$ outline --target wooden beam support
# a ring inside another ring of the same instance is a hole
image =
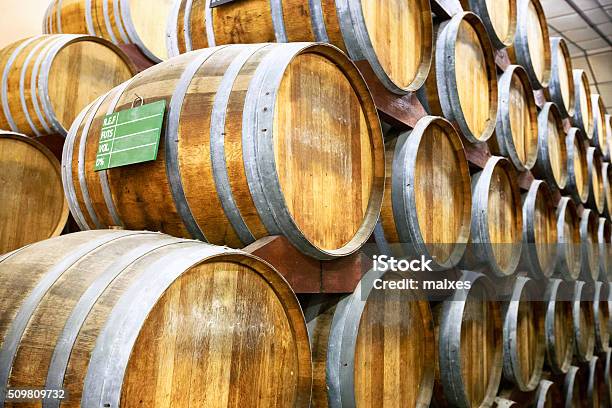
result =
[[[432,11],[438,18],[446,20],[452,18],[455,14],[463,12],[463,10],[459,0],[431,0],[430,2]]]

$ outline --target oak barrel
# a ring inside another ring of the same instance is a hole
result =
[[[16,42],[4,48],[0,53],[0,67],[3,71],[0,84],[2,107],[0,114],[0,129],[7,129],[33,136],[47,135],[57,133],[64,135],[79,112],[91,101],[117,85],[132,77],[135,69],[125,53],[108,41],[99,38],[83,35],[40,35]]]
[[[165,23],[169,17],[175,2],[170,0],[53,0],[45,16],[43,27],[44,33],[87,34],[104,38],[116,44],[135,44],[150,59],[155,62],[167,59]]]
[[[551,51],[549,35],[547,23],[544,11],[539,0],[517,0],[517,29],[513,47],[509,49],[511,58],[526,69],[533,88],[536,90],[547,87],[551,77]]]
[[[522,216],[523,226],[522,231],[523,247],[521,255],[520,269],[524,269],[532,277],[539,280],[548,278],[553,275],[557,253],[557,219],[550,190],[545,182],[535,179],[530,186],[528,192],[523,195]]]
[[[571,195],[576,204],[586,204],[589,194],[589,185],[587,155],[587,145],[583,139],[582,132],[577,128],[573,127],[569,129],[566,137],[567,163],[567,167],[568,181],[565,189],[562,190],[563,193]]]
[[[551,37],[550,41],[551,51],[551,78],[548,87],[548,91],[550,94],[551,101],[557,105],[562,118],[573,117],[574,115],[575,104],[574,100],[575,96],[575,90],[572,63],[568,47],[565,40],[560,37]]]
[[[567,184],[567,154],[566,137],[561,117],[556,105],[550,102],[546,102],[538,115],[538,137],[537,160],[533,169],[534,176],[546,181],[549,186],[553,189],[561,190],[565,188]]]
[[[575,344],[574,355],[577,361],[582,362],[589,362],[593,357],[595,349],[595,321],[593,303],[594,284],[590,283],[588,284],[583,281],[575,281],[574,294],[572,310],[573,332],[574,340]]]
[[[220,2],[212,8],[210,1],[186,0],[175,2],[175,7],[168,21],[168,51],[171,56],[197,49],[227,44],[249,43],[313,41],[331,43],[346,52],[352,60],[364,62],[382,85],[392,92],[399,95],[418,90],[426,79],[432,60],[432,19],[429,0],[389,0],[383,4],[373,0],[280,0],[276,1],[258,0],[243,0],[239,2]]]
[[[456,266],[464,253],[470,232],[471,204],[471,187],[469,168],[460,137],[450,123],[443,118],[427,116],[419,120],[413,130],[397,134],[389,132],[386,136],[391,139],[386,144],[386,171],[385,194],[380,218],[381,228],[375,230],[376,241],[383,252],[407,258],[418,258],[422,255],[432,260],[431,267],[436,270],[448,269]],[[440,223],[440,218],[446,221]]]
[[[4,310],[0,318],[0,403],[7,407],[24,405],[7,403],[6,388],[64,389],[69,398],[61,403],[61,407],[98,406],[163,406],[182,407],[193,406],[188,396],[198,389],[197,406],[218,407],[220,403],[252,407],[309,407],[312,372],[306,325],[297,299],[286,281],[269,264],[243,252],[151,232],[98,230],[76,233],[40,242],[16,251],[0,260],[0,292]],[[60,400],[50,400],[48,407],[59,407]]]
[[[518,65],[510,65],[499,79],[498,102],[499,109],[495,131],[495,136],[488,140],[489,147],[493,153],[509,158],[519,171],[529,170],[534,166],[538,153],[538,120],[537,107],[531,86],[525,69]]]
[[[189,53],[152,67],[112,91],[83,112],[70,131],[64,152],[64,183],[72,212],[83,229],[121,225],[129,229],[144,228],[241,248],[264,236],[284,235],[304,253],[324,260],[353,253],[367,240],[375,226],[381,206],[384,183],[384,147],[377,113],[364,81],[353,64],[336,48],[324,44],[292,43],[286,44],[231,45]],[[146,103],[165,99],[168,106],[157,161],[94,173],[94,164],[103,116],[131,107],[135,94],[143,98]]]
[[[596,281],[599,276],[599,261],[598,218],[594,211],[589,209],[583,209],[581,216],[580,226],[581,248],[581,279],[589,282]]]
[[[581,130],[584,137],[590,140],[593,138],[594,127],[593,116],[593,108],[591,100],[591,93],[589,80],[584,70],[574,68],[573,73],[575,94],[574,98],[575,102],[575,106],[573,120],[573,124]]]
[[[447,300],[437,305],[434,311],[437,327],[438,354],[439,370],[437,381],[439,392],[434,393],[435,399],[444,401],[437,401],[437,406],[457,406],[461,407],[490,406],[495,399],[502,375],[503,355],[503,324],[501,312],[501,303],[492,297],[492,290],[489,279],[484,275],[464,270],[460,281],[471,282],[471,288],[458,290]]]
[[[592,147],[587,147],[587,163],[589,186],[589,193],[587,201],[587,205],[599,214],[603,214],[605,203],[605,197],[603,179],[602,168],[603,158],[598,148]]]
[[[513,165],[505,158],[494,156],[489,158],[483,170],[472,176],[472,213],[469,245],[460,264],[464,267],[492,274],[499,277],[512,275],[515,271],[521,258],[523,227],[523,216],[520,191],[519,191],[516,171]]]
[[[603,353],[609,349],[610,337],[610,319],[608,303],[609,293],[609,285],[607,281],[605,282],[595,282],[593,301],[593,306],[595,326],[595,349],[597,353]]]
[[[0,255],[28,244],[59,235],[66,224],[69,213],[68,205],[64,196],[62,187],[60,163],[48,149],[40,143],[24,135],[0,130],[0,196],[2,200],[0,207]]]
[[[608,348],[606,352],[601,355],[601,358],[605,360],[604,369],[604,380],[607,391],[608,389],[609,397],[610,401],[612,401],[612,348]]]
[[[494,51],[484,26],[479,17],[470,12],[455,14],[452,19],[440,24],[437,34],[435,57],[435,64],[426,81],[426,87],[422,89],[424,106],[431,114],[443,116],[457,126],[461,134],[471,143],[483,142],[490,138],[495,130],[498,107],[498,87]]]
[[[535,390],[541,379],[545,355],[546,340],[545,333],[545,304],[538,299],[539,284],[530,278],[518,276],[513,285],[510,301],[504,303],[503,313],[504,317],[503,335],[504,351],[503,376],[506,380],[516,385],[520,391],[527,392]]]
[[[599,250],[598,263],[599,274],[598,279],[603,282],[608,282],[612,266],[611,263],[612,235],[612,224],[608,218],[600,217],[598,221],[598,226],[597,241]]]
[[[557,217],[557,246],[555,264],[554,268],[555,274],[567,281],[572,281],[578,279],[581,269],[581,252],[580,219],[576,204],[568,197],[561,197],[557,205],[556,215]]]
[[[588,381],[588,367],[584,365],[578,366],[572,365],[565,376],[563,383],[563,393],[564,401],[563,408],[588,408],[587,401],[587,389],[586,385]]]
[[[366,273],[352,294],[338,298],[327,295],[314,297],[305,301],[305,314],[308,326],[313,358],[313,390],[311,406],[316,407],[428,407],[432,396],[435,365],[435,343],[432,316],[428,302],[413,290],[381,289],[379,285],[383,283],[399,282],[404,278],[397,273],[372,270]]]
[[[550,279],[545,289],[544,299],[546,307],[545,324],[546,352],[546,360],[548,368],[555,374],[559,375],[567,373],[572,362],[575,340],[573,334],[573,306],[572,302],[574,283],[563,281],[559,279]]]
[[[604,119],[606,130],[606,135],[608,142],[608,150],[609,156],[605,159],[610,160],[612,157],[612,115],[610,114],[605,114]]]
[[[592,144],[601,151],[604,158],[609,157],[609,142],[607,138],[607,132],[605,120],[606,109],[603,100],[599,94],[592,94],[591,97],[593,112],[593,135]]]
[[[612,167],[609,162],[602,162],[602,181],[604,189],[604,213],[608,219],[612,219],[612,184],[611,186],[612,178]]]
[[[497,49],[502,49],[512,45],[515,36],[517,23],[517,0],[460,0],[462,6],[464,10],[470,10],[480,17],[484,24],[493,46]]]

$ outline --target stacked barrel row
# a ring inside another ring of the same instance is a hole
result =
[[[609,388],[608,275],[611,236],[607,168],[610,136],[602,130],[607,124],[599,99],[575,80],[563,41],[549,41],[542,9],[537,1],[462,2],[466,11],[434,27],[428,1],[414,1],[408,8],[393,4],[383,10],[373,2],[275,2],[243,1],[212,7],[209,2],[181,1],[155,11],[157,21],[167,14],[169,55],[182,53],[87,101],[67,133],[61,171],[67,202],[81,229],[159,230],[181,238],[125,231],[91,231],[39,243],[0,258],[6,281],[9,310],[3,322],[0,389],[65,386],[73,398],[62,405],[187,405],[185,383],[202,390],[205,406],[429,406],[487,406],[506,403],[558,405],[559,401],[607,401]],[[283,235],[302,252],[320,261],[339,258],[358,251],[373,233],[381,254],[432,260],[432,279],[452,274],[470,284],[435,303],[417,291],[383,291],[373,288],[373,280],[401,281],[402,274],[369,271],[352,294],[302,298],[307,327],[291,289],[268,265],[243,253],[190,240],[241,248],[267,235]],[[117,43],[132,42],[164,60],[158,25],[146,21],[150,3],[131,1],[62,1],[52,2],[44,24],[47,32],[74,32],[71,24]],[[104,116],[133,106],[135,100],[166,101],[167,108],[157,161],[95,172],[93,167]],[[397,97],[416,90],[428,114],[410,129],[389,129],[383,137],[373,99],[360,72],[369,71]],[[495,62],[497,50],[510,46],[513,63],[501,72]],[[532,90],[544,89],[549,102],[537,104]],[[475,166],[474,152],[481,152],[481,167]],[[290,42],[319,40],[337,45]],[[176,374],[165,378],[171,364]],[[52,318],[46,310],[62,310]],[[537,298],[543,287],[547,298]]]

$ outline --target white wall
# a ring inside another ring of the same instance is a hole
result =
[[[0,0],[0,48],[20,39],[43,33],[42,28],[43,16],[51,0]]]

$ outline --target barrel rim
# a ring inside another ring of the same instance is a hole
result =
[[[518,0],[517,23],[517,34],[514,41],[514,49],[517,60],[521,65],[525,67],[534,89],[537,90],[545,88],[549,85],[551,74],[551,58],[550,39],[548,27],[544,11],[542,6],[539,0]],[[531,59],[530,48],[527,36],[527,20],[525,17],[525,9],[529,7],[529,3],[533,4],[536,10],[543,39],[543,47],[545,63],[542,81],[538,78]]]
[[[608,282],[608,277],[607,279],[609,264],[610,250],[612,243],[612,224],[608,218],[604,217],[599,217],[598,222],[598,233],[599,255],[598,259],[599,271],[599,275],[598,279],[602,282]]]
[[[427,259],[431,259],[435,270],[444,270],[452,268],[458,264],[466,250],[471,228],[471,195],[469,167],[461,139],[458,133],[449,121],[441,117],[431,116],[425,116],[418,121],[412,131],[401,133],[398,137],[394,152],[393,165],[393,173],[400,177],[393,177],[391,195],[393,212],[398,211],[401,217],[394,217],[396,230],[402,242],[402,246],[407,245],[409,253],[424,254]],[[405,180],[414,180],[416,172],[417,159],[420,146],[426,131],[432,125],[440,126],[449,133],[445,133],[458,154],[460,162],[457,169],[461,174],[462,181],[467,175],[467,182],[463,183],[464,208],[462,216],[462,224],[459,236],[454,243],[454,247],[449,257],[442,262],[432,257],[427,245],[424,241],[416,211],[416,195],[412,183],[406,183]],[[410,220],[406,223],[400,221]]]
[[[52,165],[60,182],[62,178],[61,165],[59,161],[49,149],[41,143],[32,138],[22,134],[14,132],[0,131],[0,138],[4,138],[16,140],[27,143],[34,147],[42,153]],[[67,223],[70,212],[67,200],[65,196],[63,196],[63,203],[59,218],[57,221],[57,225],[53,230],[50,237],[55,237],[60,235]]]
[[[517,4],[516,0],[508,0],[510,7],[510,31],[506,38],[501,38],[497,31],[496,31],[492,20],[486,2],[481,0],[468,0],[469,8],[481,18],[487,30],[488,35],[494,47],[499,50],[509,47],[513,44],[517,29]]]
[[[519,171],[523,171],[532,169],[536,163],[538,156],[538,120],[537,107],[531,84],[528,78],[527,73],[523,67],[519,65],[509,65],[499,79],[498,84],[499,89],[498,96],[499,100],[498,105],[499,109],[495,131],[495,137],[501,154],[508,157]],[[531,154],[524,163],[518,156],[512,132],[512,125],[510,119],[510,115],[509,94],[512,88],[512,83],[515,73],[525,90],[527,98],[529,114],[532,126],[531,132],[535,133],[536,147]]]
[[[610,316],[608,307],[602,309],[600,303],[605,302],[607,307],[607,300],[609,296],[609,287],[604,287],[604,282],[599,281],[594,283],[593,309],[595,332],[595,350],[599,353],[604,353],[609,349],[610,337],[609,327],[610,325]],[[599,318],[600,314],[605,314],[608,323],[602,326]]]
[[[574,79],[572,74],[573,68],[571,58],[567,44],[564,38],[560,37],[550,37],[551,53],[551,78],[548,87],[552,101],[557,105],[562,118],[574,117],[575,101],[575,90]],[[567,71],[569,94],[570,101],[567,102],[569,109],[566,106],[561,90],[561,86],[558,69],[559,61],[557,51],[559,48],[564,56],[564,61]]]
[[[471,12],[456,13],[450,20],[442,23],[439,28],[439,34],[436,44],[436,52],[435,61],[437,89],[440,99],[440,104],[445,117],[452,122],[456,122],[462,135],[471,143],[475,144],[486,141],[491,138],[495,129],[498,110],[498,82],[493,47],[488,37],[485,26],[477,15]],[[466,119],[461,108],[461,103],[457,86],[458,82],[455,74],[456,56],[455,49],[460,25],[465,20],[477,34],[481,49],[485,58],[488,76],[489,92],[489,122],[482,135],[475,135],[469,127]],[[443,86],[439,86],[440,81]]]
[[[541,302],[529,300],[526,301],[533,306],[534,313],[538,312],[536,326],[538,330],[535,354],[534,366],[532,371],[527,379],[523,378],[521,363],[519,356],[519,344],[520,339],[517,332],[518,326],[520,304],[525,293],[531,296],[537,292],[538,288],[538,284],[533,280],[527,277],[518,276],[514,282],[510,301],[506,303],[503,329],[504,345],[504,358],[503,371],[505,379],[512,382],[522,391],[526,392],[535,390],[539,383],[542,375],[545,353],[545,336],[544,331],[545,317],[545,313]]]
[[[591,141],[593,146],[597,147],[601,152],[603,157],[609,156],[609,144],[607,140],[605,125],[605,116],[606,109],[602,98],[600,94],[596,93],[591,93],[590,97],[592,101],[592,105],[596,105],[597,109],[593,109],[593,138]],[[599,129],[599,119],[601,119],[604,129]],[[604,137],[601,137],[600,133],[602,133]]]
[[[604,210],[604,214],[610,221],[612,214],[612,189],[610,184],[612,181],[612,167],[609,162],[605,161],[602,164],[602,175],[604,188],[605,202]]]

